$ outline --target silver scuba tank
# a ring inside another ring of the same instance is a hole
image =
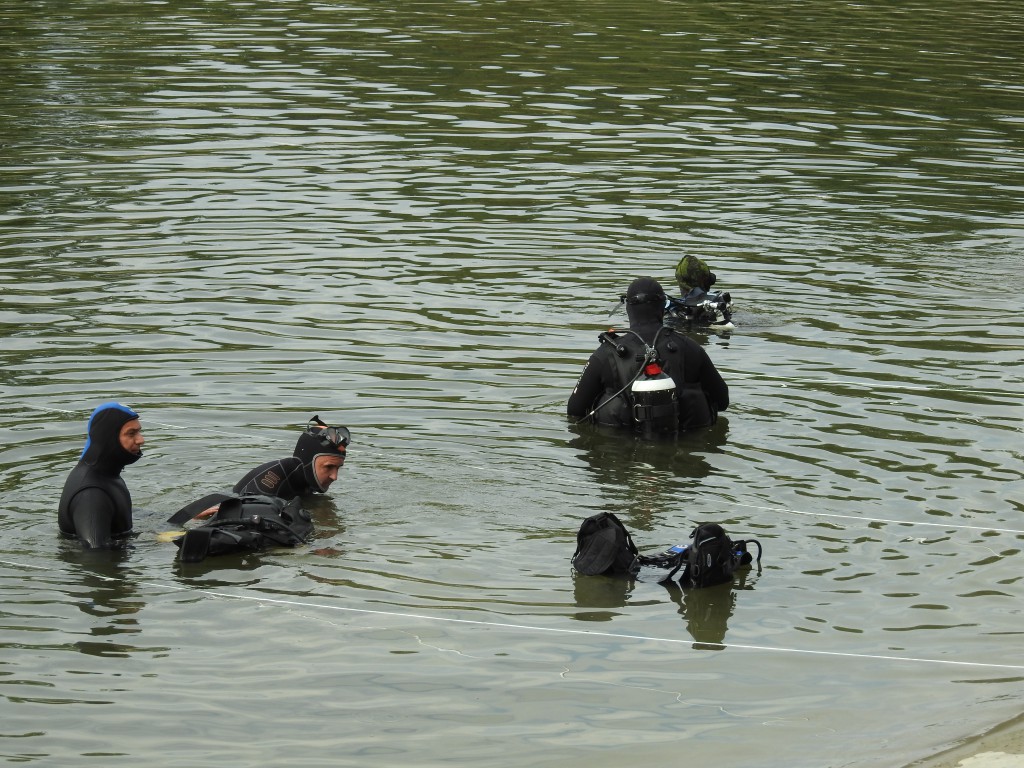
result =
[[[678,403],[674,380],[665,373],[657,362],[646,363],[643,373],[631,384],[632,413],[636,428],[646,436],[673,434],[678,430]]]

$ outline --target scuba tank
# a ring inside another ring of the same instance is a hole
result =
[[[646,437],[673,434],[678,430],[678,404],[674,380],[662,370],[660,363],[655,360],[646,363],[641,373],[633,380],[630,390],[632,402],[632,414],[637,430]]]
[[[610,358],[622,387],[615,391],[607,390],[593,410],[579,421],[595,417],[596,423],[631,428],[646,437],[675,435],[679,429],[679,400],[674,379],[664,371],[655,346],[663,329],[659,329],[652,345],[648,345],[637,333],[627,330],[621,336],[612,330],[599,335],[600,342],[611,346],[613,353]],[[674,342],[668,341],[666,348],[675,351]]]

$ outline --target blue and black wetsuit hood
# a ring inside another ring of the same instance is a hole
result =
[[[139,419],[139,415],[129,407],[115,402],[109,402],[98,406],[91,415],[87,427],[87,439],[79,461],[88,465],[105,474],[119,475],[124,467],[137,461],[142,457],[142,452],[133,453],[125,449],[120,442],[120,433],[125,424],[133,420]]]
[[[322,493],[326,490],[320,483],[315,470],[315,461],[320,455],[341,456],[344,460],[346,453],[347,437],[344,444],[333,440],[326,436],[330,430],[345,429],[343,428],[330,428],[325,425],[311,424],[307,429],[298,439],[292,455],[301,461],[303,470],[303,476],[311,490]]]

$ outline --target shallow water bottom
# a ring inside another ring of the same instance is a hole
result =
[[[968,738],[955,746],[936,755],[912,763],[908,768],[1024,768],[1024,716],[1020,716],[1001,724],[981,735]]]

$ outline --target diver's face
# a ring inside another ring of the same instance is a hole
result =
[[[345,456],[335,455],[318,456],[314,461],[314,470],[319,485],[326,491],[333,482],[337,479],[339,470],[343,465],[345,460]]]
[[[128,452],[134,455],[141,453],[141,449],[145,441],[142,431],[140,420],[134,419],[124,424],[119,433],[119,440],[122,447]]]

